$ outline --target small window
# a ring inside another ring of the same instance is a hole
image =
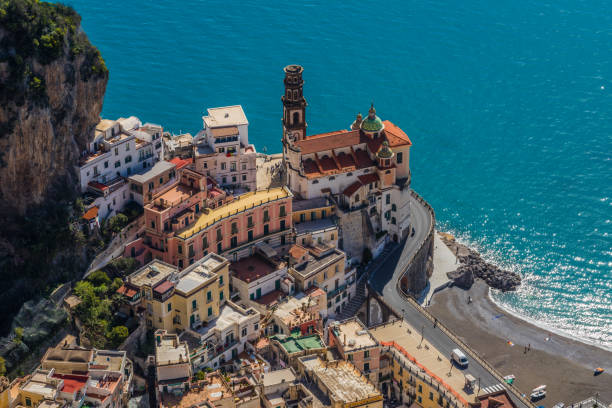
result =
[[[403,160],[403,154],[402,152],[398,152],[396,155],[396,159],[398,164],[401,164]]]
[[[212,316],[213,312],[212,307],[209,307],[207,311],[207,315],[209,316]]]
[[[169,313],[172,309],[172,307],[171,303],[168,303],[167,308],[167,310]]]
[[[116,168],[120,167],[121,163],[120,161],[116,161],[114,165],[115,169]]]

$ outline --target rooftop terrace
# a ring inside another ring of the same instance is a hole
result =
[[[163,407],[184,408],[190,408],[196,406],[201,406],[203,402],[207,401],[214,404],[217,401],[227,398],[232,398],[233,394],[225,382],[218,374],[210,374],[205,380],[190,384],[190,390],[181,395],[177,395],[169,393],[162,393],[161,398]]]
[[[288,354],[296,353],[307,350],[317,349],[321,349],[325,347],[319,335],[315,334],[314,335],[302,336],[275,336],[271,338],[278,341]]]
[[[307,370],[313,373],[319,380],[329,391],[331,397],[336,400],[346,403],[357,402],[369,398],[375,398],[375,400],[382,400],[382,396],[375,386],[354,367],[351,363],[342,360],[331,362],[326,362],[317,356],[309,356],[307,357],[301,357],[300,360]]]
[[[278,264],[268,259],[262,255],[256,253],[256,254],[242,259],[231,264],[230,269],[233,273],[233,276],[238,279],[245,282],[251,282],[266,276],[284,267],[285,263],[280,263]]]
[[[431,377],[433,375],[441,379],[455,393],[468,402],[475,402],[476,393],[467,394],[464,389],[465,381],[465,373],[461,370],[450,370],[450,377],[449,374],[449,368],[451,363],[447,356],[439,351],[425,340],[421,342],[421,338],[420,330],[409,325],[406,321],[396,320],[396,321],[370,329],[373,336],[384,346],[390,345],[399,352],[400,350],[392,346],[392,342],[401,347],[407,354],[406,359],[412,358],[419,365],[425,368],[425,373]]]
[[[189,362],[189,352],[187,344],[183,342],[179,342],[178,336],[173,334],[169,334],[155,333],[156,343],[155,353],[156,361],[156,366],[172,365],[180,363]]]
[[[271,189],[245,193],[236,198],[231,202],[218,208],[212,209],[208,208],[204,210],[195,223],[185,229],[176,235],[184,239],[189,237],[223,219],[264,204],[277,200],[283,199],[292,196],[291,192],[285,187],[280,187]]]
[[[340,343],[344,345],[342,347],[346,353],[347,352],[367,347],[373,347],[379,344],[362,323],[356,318],[351,318],[333,326],[332,331]]]
[[[124,351],[96,350],[90,364],[90,369],[96,369],[113,371],[117,372],[121,371],[125,361],[126,355]]]
[[[138,287],[147,286],[154,286],[171,275],[172,273],[177,272],[177,268],[174,266],[158,260],[153,260],[153,261],[134,272],[128,278],[128,282]]]
[[[322,269],[341,259],[345,256],[344,253],[332,246],[318,248],[316,247],[309,249],[310,256],[304,261],[293,266],[292,269],[304,278],[306,278],[318,272]]]

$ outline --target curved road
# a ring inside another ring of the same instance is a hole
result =
[[[385,301],[398,315],[403,313],[403,318],[417,330],[423,330],[425,339],[442,353],[449,357],[454,348],[461,348],[454,341],[438,328],[434,328],[430,320],[399,293],[397,283],[406,269],[409,260],[419,250],[429,231],[433,219],[425,206],[413,197],[411,197],[411,223],[415,230],[415,235],[395,247],[389,255],[374,267],[368,281],[369,285],[382,295]],[[499,384],[498,380],[485,368],[473,359],[469,358],[469,366],[465,371],[481,381],[479,385],[483,388]],[[519,408],[528,408],[525,404],[511,393],[508,393]]]

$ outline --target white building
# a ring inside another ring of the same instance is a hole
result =
[[[155,361],[157,393],[167,393],[175,390],[184,391],[192,376],[192,371],[189,356],[189,348],[186,342],[180,342],[177,335],[168,333],[164,330],[159,329],[155,333]]]
[[[256,148],[248,142],[248,122],[241,105],[208,109],[208,116],[203,116],[203,128],[194,138],[194,159],[196,170],[213,177],[221,186],[231,186],[235,188],[242,188],[252,191],[256,190]]]
[[[252,308],[244,308],[230,301],[226,301],[222,307],[218,317],[204,325],[196,326],[192,329],[185,330],[180,336],[181,341],[186,341],[191,351],[190,358],[193,369],[197,371],[207,367],[215,369],[237,357],[241,352],[245,351],[245,345],[248,341],[257,339],[259,332],[260,313]]]
[[[162,126],[151,124],[142,124],[138,118],[133,116],[128,118],[120,118],[116,121],[103,119],[98,123],[92,140],[89,145],[87,150],[83,152],[77,169],[81,192],[87,193],[85,205],[90,208],[96,205],[99,209],[99,218],[103,219],[113,215],[124,206],[129,199],[125,177],[145,171],[163,156],[163,144],[161,138],[163,131]]]

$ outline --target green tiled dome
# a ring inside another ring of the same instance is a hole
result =
[[[382,142],[382,146],[378,152],[377,151],[377,156],[380,158],[391,158],[394,154],[392,150],[391,150],[387,141]]]
[[[382,130],[384,126],[381,119],[376,115],[376,112],[372,104],[367,117],[362,121],[361,126],[361,130],[368,132],[378,132]]]

